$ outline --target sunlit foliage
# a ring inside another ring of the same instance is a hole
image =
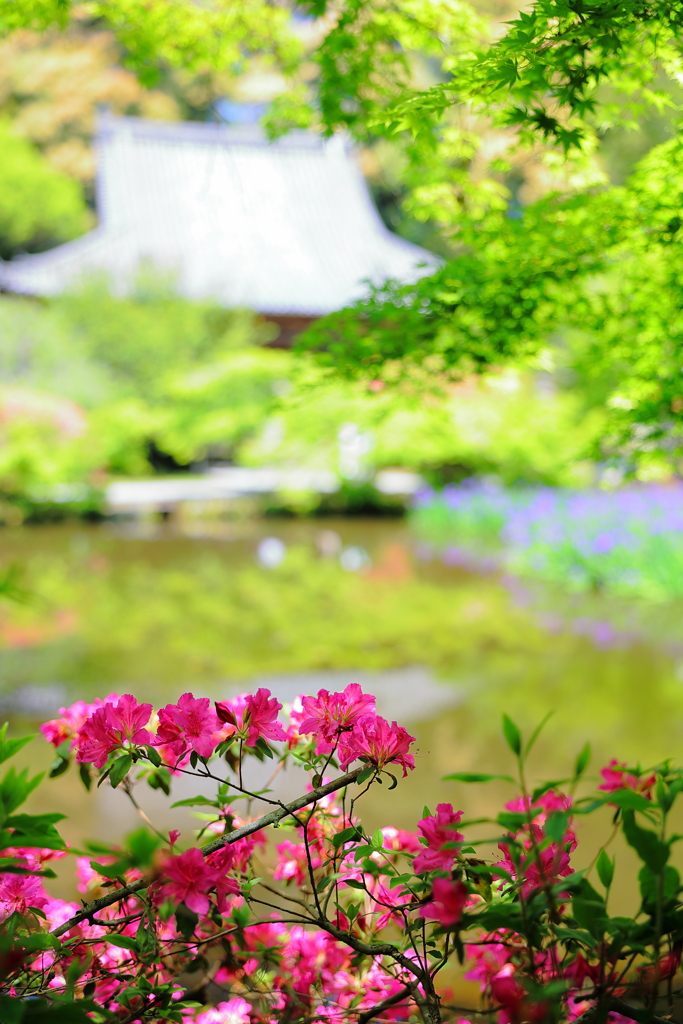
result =
[[[83,232],[91,221],[79,185],[52,167],[28,141],[20,137],[7,121],[0,121],[0,257],[7,258],[19,251],[38,251],[68,240]]]

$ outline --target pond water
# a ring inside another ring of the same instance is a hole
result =
[[[500,715],[505,710],[528,732],[549,710],[554,712],[536,748],[531,774],[544,778],[565,776],[584,741],[592,743],[594,772],[612,757],[645,763],[681,753],[683,733],[683,673],[676,626],[678,613],[669,608],[665,638],[651,628],[659,614],[643,615],[648,629],[630,631],[605,626],[606,599],[594,597],[588,611],[569,607],[562,595],[528,590],[513,581],[445,565],[418,541],[404,521],[267,520],[246,522],[80,524],[10,529],[0,531],[0,564],[21,567],[24,602],[0,605],[0,705],[16,732],[53,715],[60,705],[78,698],[128,692],[162,705],[185,691],[221,698],[263,684],[283,701],[320,687],[337,688],[354,679],[378,696],[378,711],[408,727],[418,740],[418,769],[392,793],[377,791],[363,810],[369,827],[390,823],[413,828],[426,801],[449,800],[473,813],[491,812],[508,791],[441,782],[443,775],[456,771],[509,771],[511,766],[500,736]],[[64,830],[69,839],[114,838],[137,826],[123,795],[105,787],[96,794],[84,795],[73,772],[45,785],[34,806],[64,809],[72,818]],[[147,792],[144,804],[166,828],[172,820],[163,797]],[[24,749],[33,766],[49,765],[51,750],[39,739]],[[291,776],[278,782],[282,795],[295,792],[300,782]]]

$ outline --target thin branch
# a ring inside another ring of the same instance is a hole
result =
[[[215,840],[200,849],[205,857],[229,845],[270,825],[274,825],[297,811],[354,782],[368,766],[364,764],[357,768],[322,786],[316,788],[287,805],[283,804],[274,810]],[[146,877],[117,889],[85,906],[64,924],[53,930],[52,934],[59,937],[84,920],[91,920],[95,923],[107,924],[105,921],[95,922],[93,916],[103,909],[140,892],[151,884],[155,877]]]
[[[402,1002],[413,994],[417,983],[411,983],[393,995],[386,998],[371,1008],[359,1014],[358,1020],[358,1024],[368,1024],[381,1012],[397,1004]]]
[[[424,984],[426,979],[424,970],[421,965],[416,963],[404,954],[392,943],[366,943],[339,928],[324,918],[320,918],[315,921],[319,927],[357,952],[372,956],[390,956],[406,970]]]

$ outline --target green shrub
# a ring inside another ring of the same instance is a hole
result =
[[[7,260],[20,251],[36,252],[73,238],[84,232],[89,226],[90,218],[80,187],[76,182],[54,169],[31,143],[14,133],[9,123],[0,120],[0,256]]]

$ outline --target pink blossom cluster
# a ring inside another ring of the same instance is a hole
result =
[[[269,1024],[286,1019],[310,1018],[321,1021],[341,1022],[347,1019],[349,1011],[361,1012],[400,990],[406,982],[385,969],[377,959],[360,970],[352,964],[352,950],[324,931],[295,925],[289,928],[280,924],[264,922],[244,930],[244,949],[236,950],[233,965],[221,967],[215,975],[215,983],[233,991],[248,991],[251,978],[266,950],[275,966],[270,988],[272,993]],[[414,1008],[412,1001],[407,999],[388,1010],[378,1014],[379,1019],[394,1021],[407,1020]],[[197,1024],[223,1024],[223,1017],[209,1017],[205,1020],[200,1014]]]
[[[48,741],[57,748],[67,741],[73,746],[77,740],[80,730],[96,709],[100,708],[105,703],[117,700],[116,695],[111,694],[103,701],[97,699],[93,702],[77,701],[68,708],[61,708],[59,712],[60,717],[44,723],[40,726],[40,730]]]
[[[590,995],[594,987],[605,982],[612,971],[619,977],[620,972],[617,960],[606,955],[606,950],[597,953],[597,961],[589,963],[581,952],[559,966],[550,949],[535,951],[532,965],[530,964],[528,947],[522,936],[506,930],[481,936],[480,942],[467,945],[469,970],[465,974],[465,979],[478,982],[483,995],[499,1007],[497,1016],[500,1024],[520,1024],[527,1021],[537,1024],[547,1020],[549,1007],[544,1000],[531,998],[526,980],[531,972],[537,988],[561,978],[570,994],[567,1001],[567,1019],[572,1022],[595,1004]],[[661,958],[659,978],[665,979],[680,968],[681,956],[676,953]],[[627,1018],[613,1011],[607,1018],[610,1024],[627,1024]],[[625,988],[623,984],[617,984],[614,989],[615,995],[623,995]]]
[[[221,722],[225,723],[235,736],[245,742],[247,746],[254,747],[259,739],[270,741],[285,741],[287,737],[282,725],[278,720],[278,712],[282,709],[282,705],[270,695],[270,691],[260,687],[255,694],[241,694],[229,702],[216,702],[216,711]]]
[[[462,818],[463,811],[455,812],[451,804],[438,804],[436,815],[424,817],[418,824],[423,848],[413,862],[413,869],[418,872],[428,872],[434,870],[450,872],[453,866],[457,852],[457,847],[464,837],[456,828]]]
[[[174,828],[141,863],[119,850],[78,859],[79,891],[90,898],[108,890],[107,867],[114,863],[126,884],[144,878],[145,899],[124,888],[116,904],[78,912],[80,905],[52,898],[38,872],[63,851],[17,847],[7,851],[27,874],[0,872],[0,922],[24,918],[34,932],[64,926],[63,945],[15,955],[25,975],[59,993],[74,985],[116,1021],[155,1019],[151,994],[129,980],[154,976],[154,984],[166,986],[166,1002],[184,995],[177,978],[200,965],[215,1006],[198,1008],[185,1003],[173,1018],[189,1024],[281,1024],[282,1020],[348,1024],[369,1010],[374,1018],[394,1023],[416,1017],[428,994],[434,962],[466,943],[468,981],[477,981],[497,1024],[547,1024],[560,1018],[572,1022],[595,1007],[596,992],[608,986],[617,997],[627,993],[621,954],[612,931],[583,944],[570,930],[583,927],[567,890],[585,882],[568,881],[575,844],[571,798],[553,787],[506,803],[508,833],[500,840],[498,862],[483,864],[464,844],[463,812],[444,802],[418,822],[415,833],[390,826],[366,834],[357,810],[362,789],[339,777],[324,798],[318,793],[329,767],[347,768],[357,760],[382,770],[392,765],[413,770],[412,736],[376,713],[375,699],[353,683],[342,690],[297,698],[284,721],[282,704],[265,688],[216,703],[188,692],[157,711],[128,694],[65,709],[42,730],[63,756],[68,745],[80,763],[115,772],[112,759],[124,753],[123,767],[140,759],[195,775],[218,782],[216,801],[198,795],[193,802],[211,806],[196,843],[214,839],[209,849],[187,844]],[[248,800],[246,814],[252,814],[254,796],[242,781],[242,761],[273,752],[278,771],[293,752],[314,772],[306,799],[289,809],[277,842],[267,846],[263,819],[237,817],[235,800]],[[632,968],[638,997],[665,982],[671,984],[680,970],[683,943],[667,943]],[[643,807],[653,819],[662,805],[655,776],[613,761],[602,770],[601,793],[633,790],[652,801]],[[519,923],[526,908],[554,927],[569,921],[570,942],[533,941]],[[224,766],[197,764],[216,755],[224,757],[235,774],[226,779]],[[553,984],[555,1004],[543,995],[543,986]],[[626,1024],[613,1012],[608,1024]],[[254,833],[235,832],[251,822]],[[125,792],[133,799],[131,778]]]
[[[335,752],[343,769],[359,758],[384,769],[389,763],[399,764],[405,774],[414,768],[414,757],[409,751],[414,738],[395,722],[390,723],[375,713],[375,698],[362,692],[359,684],[350,684],[341,694],[320,690],[315,697],[302,697],[293,711],[287,732],[278,716],[283,707],[266,688],[259,688],[255,694],[241,694],[231,700],[215,702],[185,692],[178,700],[159,709],[154,730],[152,705],[138,703],[130,693],[121,697],[114,694],[89,704],[80,701],[60,711],[61,717],[44,724],[41,728],[46,738],[57,747],[69,740],[79,762],[103,769],[113,754],[129,753],[137,756],[143,746],[154,746],[171,769],[182,768],[193,754],[208,760],[223,741],[234,739],[253,749],[261,740],[266,743],[283,742],[291,748],[313,732],[316,736],[315,753],[328,756]]]
[[[221,913],[226,913],[230,906],[228,897],[240,896],[240,888],[238,880],[228,874],[234,867],[236,855],[232,847],[226,846],[207,859],[198,848],[193,847],[177,855],[168,855],[163,865],[163,876],[168,879],[161,886],[159,892],[160,898],[172,900],[176,904],[184,903],[189,909],[201,916],[207,915],[210,905],[209,892],[215,892],[217,909]]]
[[[499,847],[504,856],[502,861],[493,866],[493,874],[497,868],[502,869],[501,877],[512,878],[520,883],[522,893],[527,898],[536,891],[556,884],[561,878],[569,876],[572,872],[570,857],[577,845],[575,836],[570,827],[571,818],[567,818],[567,825],[561,842],[549,841],[544,832],[544,825],[549,815],[554,812],[567,813],[571,807],[571,798],[554,790],[549,790],[540,796],[532,807],[530,797],[520,797],[506,804],[506,809],[518,813],[532,812],[530,822],[520,829],[510,833],[511,838],[516,839],[523,851],[519,862],[512,856],[509,842],[500,842]]]
[[[626,788],[639,792],[647,798],[651,798],[651,793],[656,781],[656,776],[652,774],[646,775],[637,774],[622,763],[613,758],[607,766],[602,769],[600,773],[603,779],[603,783],[598,788],[603,791],[610,792]]]
[[[375,713],[375,697],[363,693],[360,685],[352,683],[347,686],[343,692],[330,694],[327,690],[320,690],[315,697],[302,697],[303,714],[297,724],[299,735],[315,734],[317,738],[315,748],[317,754],[326,755],[336,751],[341,767],[345,769],[358,758],[374,764],[381,769],[392,762],[401,766],[405,778],[408,769],[413,770],[415,765],[410,749],[414,739],[406,730],[395,722],[391,723]]]

